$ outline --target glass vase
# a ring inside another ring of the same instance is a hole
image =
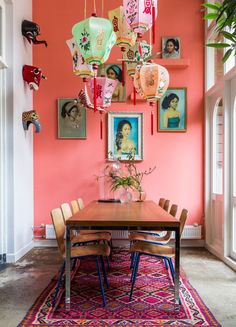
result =
[[[128,189],[124,188],[123,189],[120,195],[120,202],[123,203],[130,203],[132,200],[132,194]]]
[[[134,201],[139,202],[145,201],[146,197],[146,192],[143,190],[139,191],[137,190],[135,191],[134,192]]]

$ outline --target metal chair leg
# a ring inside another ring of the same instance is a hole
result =
[[[137,257],[135,261],[135,264],[133,269],[134,275],[133,273],[132,284],[130,294],[129,301],[133,300],[132,299],[132,296],[135,283],[137,275],[138,267],[140,259],[140,253],[137,253]]]
[[[104,290],[103,284],[101,276],[100,267],[98,257],[97,255],[96,260],[97,268],[99,281],[102,295],[103,300],[103,304],[104,308],[106,306],[106,302]]]
[[[65,270],[65,259],[61,267],[60,274],[58,280],[57,285],[53,299],[52,304],[52,306],[55,306],[56,299],[59,291],[62,280],[63,275]]]
[[[165,257],[163,258],[166,270],[168,270],[168,261]]]
[[[105,285],[106,283],[107,288],[109,288],[109,285],[106,272],[105,266],[103,258],[103,256],[100,256],[100,259],[103,273],[104,281]]]

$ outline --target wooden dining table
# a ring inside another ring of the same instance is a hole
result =
[[[65,303],[66,310],[70,310],[71,270],[70,260],[71,252],[71,231],[74,230],[90,229],[109,230],[165,230],[165,231],[170,230],[175,232],[175,270],[174,293],[175,304],[180,304],[179,291],[179,278],[180,256],[180,222],[153,201],[133,202],[125,204],[123,203],[119,203],[92,201],[83,209],[75,214],[66,221],[66,268]]]

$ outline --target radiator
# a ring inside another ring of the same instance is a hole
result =
[[[182,237],[184,239],[201,239],[202,235],[202,226],[200,225],[186,225],[184,228],[183,234]],[[112,235],[113,239],[120,239],[120,240],[129,238],[128,237],[128,231],[122,230],[114,230],[113,232],[112,230]],[[46,231],[46,239],[54,239],[56,238],[53,225],[48,224],[45,229]]]

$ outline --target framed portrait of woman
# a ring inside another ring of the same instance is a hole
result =
[[[79,100],[72,98],[59,98],[58,101],[58,109],[57,107],[58,113],[57,112],[58,120],[58,138],[69,139],[86,139],[86,108],[81,106]]]
[[[130,155],[134,156],[134,160],[143,160],[143,113],[125,112],[108,112],[108,153],[110,153],[117,158],[121,160],[127,160]]]
[[[126,91],[125,84],[123,87],[122,82],[122,66],[118,64],[102,64],[104,65],[100,65],[98,69],[98,76],[105,76],[112,79],[117,80],[117,85],[113,93],[112,98],[112,102],[125,102],[126,100]]]
[[[162,37],[162,58],[171,59],[179,59],[180,57],[180,50],[181,52],[180,45],[180,38],[176,36],[164,36],[166,37]]]
[[[159,132],[186,132],[187,128],[187,91],[186,87],[178,88],[168,88],[165,94],[158,102],[158,120],[157,124]]]

